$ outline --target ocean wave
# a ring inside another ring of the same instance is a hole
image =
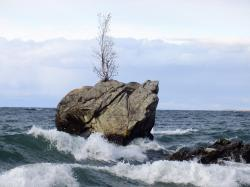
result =
[[[134,140],[129,144],[138,146],[145,152],[149,150],[155,150],[153,151],[161,150],[165,150],[164,146],[160,145],[157,141],[152,141],[146,138],[138,138]]]
[[[95,167],[93,166],[89,168],[99,170],[103,170],[120,177],[128,178],[134,180],[138,180],[148,184],[153,184],[159,182],[164,183],[187,184],[191,184],[197,186],[215,187],[219,186],[236,187],[242,185],[240,184],[250,185],[250,165],[236,163],[230,164],[223,166],[217,164],[207,165],[203,165],[193,161],[192,162],[166,161],[161,160],[151,163],[147,163],[139,165],[132,165],[128,163],[120,162],[116,165],[110,167],[106,166],[102,167]]]
[[[216,164],[207,165],[203,165],[193,161],[188,162],[186,161],[181,162],[177,161],[166,161],[161,160],[150,163],[135,165],[129,163],[119,162],[115,165],[109,166],[99,166],[75,164],[61,164],[43,163],[31,164],[17,167],[7,171],[0,173],[0,187],[31,187],[35,186],[40,187],[63,186],[68,186],[77,187],[81,185],[77,182],[77,177],[73,170],[78,168],[86,170],[93,170],[107,172],[115,176],[132,180],[140,181],[143,183],[150,185],[157,183],[171,184],[170,183],[185,185],[191,184],[197,186],[215,187],[219,186],[236,187],[243,185],[250,185],[250,165],[239,163],[228,162],[224,166]]]
[[[196,129],[191,128],[187,129],[183,129],[167,130],[159,130],[155,131],[153,128],[151,132],[152,134],[167,135],[179,135],[188,134],[192,132],[197,132],[198,130]]]
[[[12,169],[0,174],[0,186],[3,187],[35,187],[33,186],[40,187],[63,186],[67,186],[78,187],[79,183],[77,182],[76,178],[74,178],[71,165],[63,164],[40,163],[36,163],[38,164],[33,164],[21,166]]]
[[[35,137],[42,137],[49,141],[53,145],[60,151],[72,154],[76,160],[93,159],[97,160],[110,161],[114,161],[120,159],[130,160],[143,161],[147,160],[147,157],[145,153],[146,145],[142,146],[143,142],[135,144],[131,144],[127,146],[120,146],[110,143],[105,139],[103,138],[101,134],[97,133],[92,134],[86,139],[82,137],[69,135],[70,134],[62,132],[55,130],[57,129],[52,129],[48,130],[33,126],[33,127],[27,132]]]

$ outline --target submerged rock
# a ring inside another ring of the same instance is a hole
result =
[[[155,122],[155,115],[158,102],[158,81],[147,81],[143,84],[133,82],[126,84],[114,80],[103,82],[99,82],[94,87],[86,86],[72,91],[65,96],[58,105],[56,117],[56,126],[58,130],[67,132],[73,134],[87,136],[91,133],[96,132],[102,132],[106,138],[116,143],[126,145],[133,139],[139,137],[146,137],[153,138],[153,136],[150,132]]]
[[[205,164],[218,163],[224,160],[225,161],[232,160],[230,161],[241,162],[250,163],[250,144],[243,144],[243,142],[238,140],[231,141],[226,139],[220,139],[213,144],[207,147],[189,148],[185,147],[181,149],[167,158],[169,160],[179,160],[177,161],[189,160],[198,159],[198,162]]]

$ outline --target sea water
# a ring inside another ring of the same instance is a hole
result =
[[[155,138],[153,142],[146,139],[136,139],[127,146],[120,146],[110,143],[98,133],[93,134],[87,139],[62,132],[57,131],[55,127],[55,109],[29,108],[0,108],[0,187],[55,187],[68,186],[72,187],[85,186],[164,186],[174,187],[181,186],[200,186],[215,187],[220,186],[225,187],[250,186],[250,164],[228,162],[224,165],[213,164],[209,165],[204,165],[200,164],[195,161],[169,161],[165,160],[166,155],[172,153],[185,146],[200,146],[215,142],[218,138],[240,139],[247,143],[250,143],[250,112],[230,111],[169,111],[157,110],[155,127],[151,130]]]

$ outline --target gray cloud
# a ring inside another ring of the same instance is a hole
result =
[[[115,41],[116,50],[118,54],[119,70],[119,76],[116,78],[124,82],[135,81],[142,82],[147,79],[155,79],[160,80],[160,99],[159,108],[176,109],[250,109],[250,44],[242,44],[210,43],[193,40],[165,42],[160,40],[137,40],[130,38],[117,38]],[[7,40],[0,37],[0,106],[44,106],[55,107],[57,103],[63,95],[72,89],[87,84],[92,86],[98,79],[92,71],[94,60],[91,52],[95,45],[95,40],[67,40],[62,38],[41,42],[14,40]]]

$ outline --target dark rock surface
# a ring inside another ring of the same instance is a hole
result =
[[[197,159],[200,163],[206,164],[219,163],[225,161],[232,161],[239,162],[250,163],[250,144],[243,144],[243,142],[239,140],[232,140],[232,141],[225,139],[220,139],[213,144],[207,147],[189,148],[185,147],[181,149],[175,153],[167,157],[168,160],[175,160],[180,161]]]
[[[154,137],[150,132],[155,122],[155,115],[158,102],[158,81],[147,81],[143,84],[133,82],[126,84],[113,80],[104,82],[100,82],[93,86],[86,86],[82,88],[73,90],[64,97],[58,105],[56,117],[56,126],[58,130],[67,132],[71,134],[86,136],[93,132],[98,132],[103,133],[106,138],[115,143],[126,145],[133,139],[139,137],[147,137],[151,139]]]

